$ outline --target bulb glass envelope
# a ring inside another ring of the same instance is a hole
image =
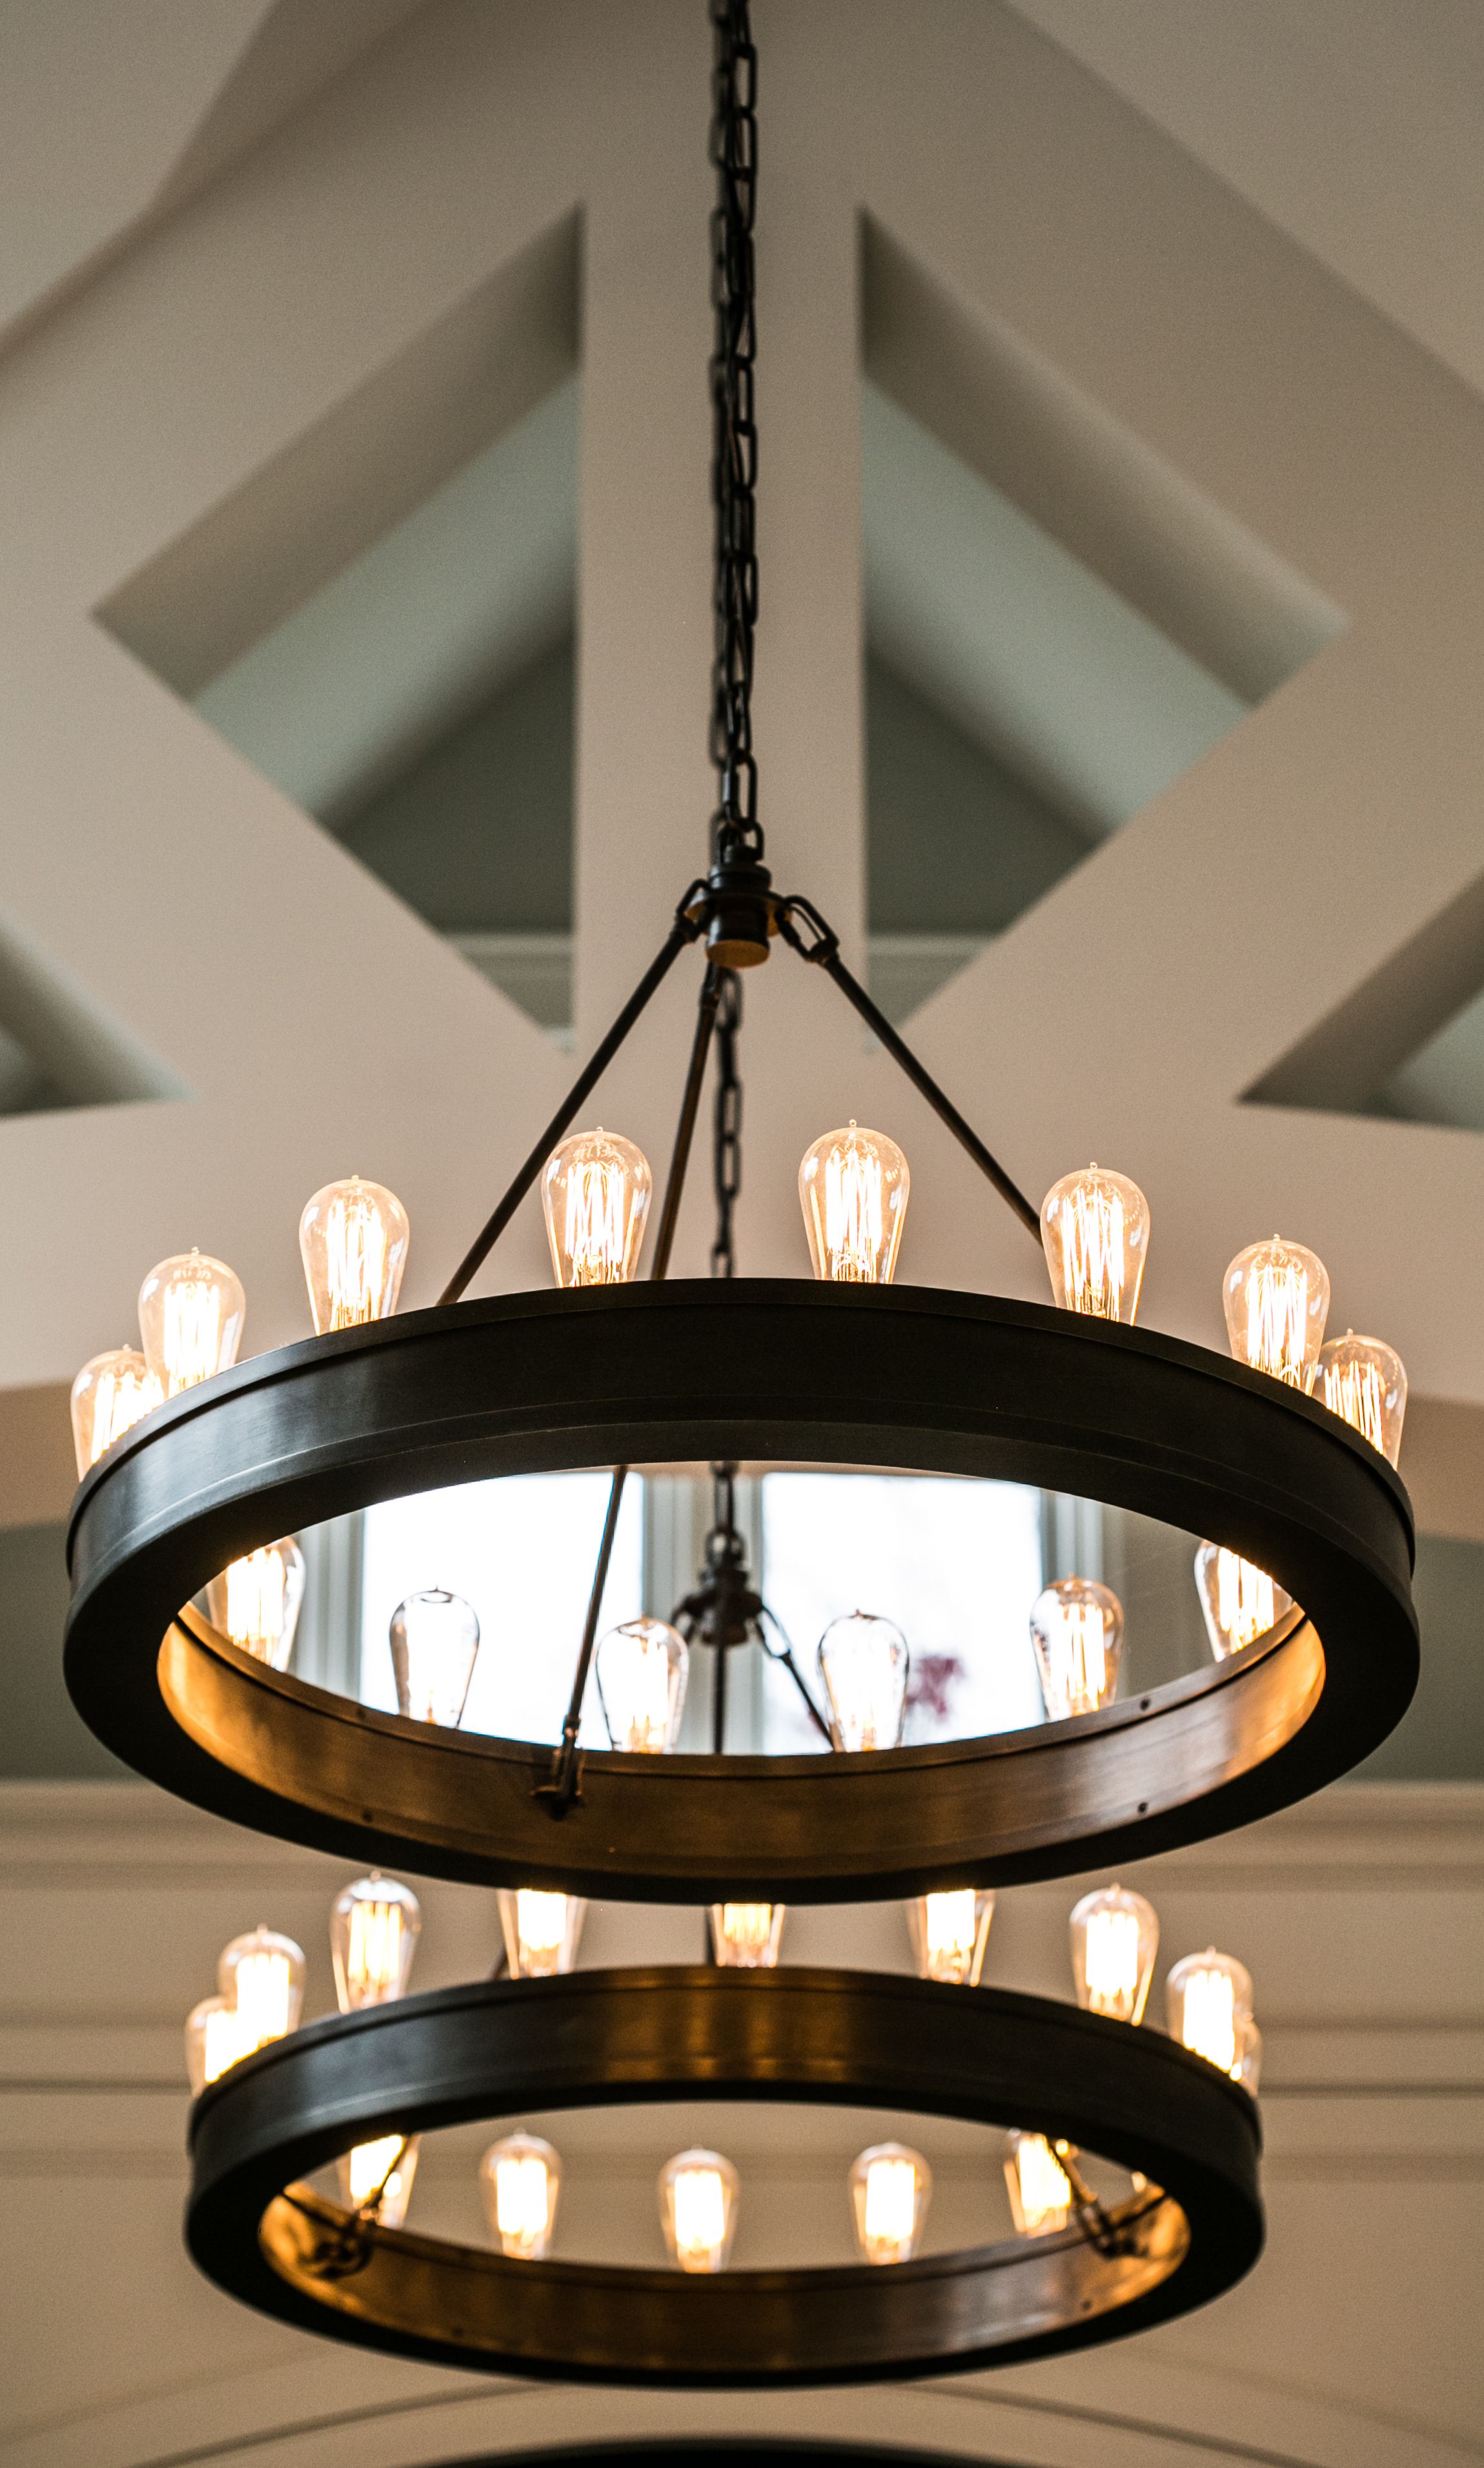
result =
[[[1303,1391],[1309,1388],[1323,1338],[1330,1299],[1330,1279],[1321,1260],[1304,1245],[1274,1236],[1271,1241],[1250,1245],[1231,1261],[1223,1277],[1222,1299],[1232,1355],[1239,1360]]]
[[[286,1670],[290,1662],[305,1588],[306,1567],[302,1551],[293,1538],[283,1538],[237,1560],[212,1579],[206,1590],[208,1613],[214,1625],[234,1643],[276,1671]]]
[[[1408,1389],[1407,1375],[1399,1356],[1383,1341],[1346,1331],[1344,1337],[1326,1343],[1319,1351],[1313,1377],[1312,1395],[1363,1435],[1395,1468],[1398,1464]]]
[[[467,1600],[438,1587],[407,1597],[398,1608],[390,1623],[389,1641],[400,1714],[413,1720],[456,1729],[462,1719],[481,1640],[478,1617]]]
[[[421,1930],[421,1908],[417,1896],[400,1881],[374,1874],[350,1884],[336,1898],[331,1909],[331,1943],[338,2003],[343,2013],[394,2000],[405,1994]]]
[[[1006,2136],[1004,2169],[1013,2218],[1017,2234],[1027,2237],[1054,2234],[1065,2228],[1074,2206],[1073,2189],[1062,2160],[1077,2159],[1075,2151],[1063,2142],[1052,2143],[1044,2135],[1016,2130]]]
[[[931,2195],[932,2176],[926,2160],[915,2150],[897,2142],[887,2142],[863,2150],[852,2164],[848,2181],[856,2243],[864,2262],[876,2268],[910,2261],[920,2240]]]
[[[163,1400],[163,1385],[139,1351],[126,1347],[108,1350],[91,1359],[78,1374],[71,1388],[70,1406],[79,1476],[83,1476],[102,1455]]]
[[[689,1652],[684,1640],[673,1627],[658,1618],[641,1617],[609,1631],[597,1647],[595,1669],[600,1702],[611,1745],[629,1753],[661,1754],[673,1748],[682,1716],[689,1665]]]
[[[306,1205],[300,1220],[299,1243],[315,1331],[320,1334],[365,1324],[390,1315],[397,1308],[411,1236],[407,1213],[394,1194],[382,1186],[354,1177],[324,1186]]]
[[[1143,1194],[1131,1180],[1093,1165],[1062,1177],[1046,1194],[1040,1212],[1043,1249],[1056,1303],[1064,1310],[1131,1324],[1135,1320],[1149,1244],[1150,1211]]]
[[[505,2256],[525,2261],[538,2261],[547,2255],[554,2231],[562,2177],[560,2157],[548,2140],[518,2131],[494,2142],[484,2154],[479,2164],[480,2190],[491,2233]]]
[[[900,1746],[903,1726],[910,1657],[905,1638],[893,1621],[858,1611],[832,1622],[819,1641],[816,1663],[827,1693],[831,1737],[837,1751],[889,1750]]]
[[[1291,1599],[1270,1575],[1234,1552],[1205,1541],[1198,1549],[1195,1561],[1196,1585],[1213,1655],[1219,1662],[1242,1652],[1267,1634],[1293,1608]]]
[[[569,1972],[574,1965],[587,1908],[585,1898],[537,1889],[499,1887],[496,1895],[508,1968],[514,1977],[534,1978],[554,1977]]]
[[[1255,2094],[1260,2072],[1262,2043],[1254,2019],[1252,1977],[1243,1964],[1212,1948],[1174,1964],[1165,1984],[1169,2035]]]
[[[710,1905],[707,1915],[714,1961],[719,1968],[771,1969],[777,1965],[787,1907],[780,1903],[730,1902]]]
[[[335,2163],[342,2199],[353,2211],[369,2211],[380,2226],[394,2230],[403,2226],[411,2197],[420,2154],[420,2137],[392,2135],[354,2147]]]
[[[224,1263],[194,1250],[159,1262],[141,1284],[138,1306],[142,1343],[147,1363],[167,1400],[228,1368],[237,1360],[245,1316],[245,1294],[240,1279]]]
[[[652,1178],[648,1160],[634,1143],[601,1128],[564,1139],[548,1159],[541,1177],[542,1205],[556,1282],[561,1288],[626,1283],[635,1276],[651,1202]]]
[[[1082,1898],[1071,1911],[1069,1926],[1071,1961],[1078,2002],[1083,2008],[1130,2023],[1142,2022],[1159,1942],[1159,1924],[1153,1906],[1143,1897],[1113,1883]]]
[[[1116,1693],[1124,1634],[1124,1610],[1112,1590],[1099,1582],[1070,1575],[1046,1586],[1031,1609],[1030,1628],[1047,1719],[1055,1722],[1094,1711],[1111,1702]]]
[[[919,1977],[953,1986],[978,1986],[994,1908],[993,1891],[963,1886],[911,1899],[905,1907]]]
[[[237,2011],[245,2049],[255,2049],[298,2028],[304,1998],[306,1961],[303,1950],[291,1939],[260,1924],[255,1930],[231,1940],[218,1960],[217,1988]]]
[[[661,2223],[673,2264],[686,2274],[714,2274],[726,2269],[736,2230],[741,2180],[733,2164],[719,2153],[699,2147],[688,2149],[673,2158],[662,2170],[657,2183]]]
[[[910,1192],[910,1176],[905,1156],[897,1144],[882,1133],[862,1130],[854,1120],[846,1127],[824,1135],[808,1150],[799,1170],[799,1192],[814,1275],[821,1280],[837,1283],[889,1284],[894,1277]]]

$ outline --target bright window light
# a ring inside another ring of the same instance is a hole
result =
[[[391,1616],[407,1594],[434,1586],[449,1589],[475,1606],[482,1640],[461,1728],[542,1743],[559,1739],[580,1645],[611,1479],[605,1472],[512,1476],[430,1492],[374,1506],[364,1514],[360,1696],[365,1703],[393,1712],[397,1702],[387,1635]],[[599,1632],[638,1615],[642,1608],[643,1483],[631,1476],[626,1488]],[[601,1748],[608,1744],[594,1688],[589,1688],[582,1740]]]
[[[1041,1494],[1025,1486],[924,1476],[777,1473],[763,1479],[764,1590],[817,1693],[814,1648],[830,1622],[859,1608],[896,1621],[907,1637],[912,1660],[906,1737],[908,1743],[1014,1729],[1041,1722],[1042,1705],[1028,1628],[1028,1612],[1042,1585]],[[819,1745],[784,1674],[769,1671],[764,1700],[764,1748],[779,1754]]]

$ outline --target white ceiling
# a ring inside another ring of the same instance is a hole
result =
[[[1484,390],[1484,289],[1478,275],[1484,242],[1484,9],[1471,0],[1009,0],[1018,14],[1045,33],[1479,392]]]

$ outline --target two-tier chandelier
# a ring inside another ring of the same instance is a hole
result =
[[[701,2384],[831,2381],[992,2364],[1117,2336],[1199,2304],[1245,2272],[1262,2243],[1251,1980],[1214,1949],[1175,1968],[1166,2035],[1142,2022],[1158,1932],[1148,1902],[1110,1885],[1073,1913],[1074,2006],[978,1984],[995,1886],[1107,1867],[1217,1834],[1299,1798],[1351,1768],[1395,1725],[1416,1683],[1409,1504],[1394,1470],[1406,1383],[1391,1349],[1352,1334],[1324,1345],[1330,1281],[1312,1251],[1277,1237],[1239,1251],[1224,1283],[1232,1359],[1136,1327],[1151,1214],[1132,1181],[1094,1166],[1062,1177],[1037,1210],[856,981],[812,901],[777,892],[765,863],[753,742],[755,58],[745,0],[711,0],[715,37],[716,812],[709,870],[682,893],[665,942],[430,1311],[396,1312],[410,1229],[391,1193],[354,1178],[314,1195],[300,1224],[315,1337],[241,1362],[242,1288],[221,1262],[185,1253],[153,1269],[141,1291],[142,1349],[98,1358],[78,1378],[67,1684],[93,1730],[142,1772],[225,1817],[352,1859],[499,1888],[508,1977],[408,1997],[416,1898],[380,1876],[349,1888],[335,1913],[339,2017],[297,2028],[303,1957],[270,1930],[235,1942],[193,2026],[193,2252],[220,2284],[283,2319],[400,2353],[530,2374]],[[1214,1662],[1167,1686],[1119,1698],[1122,1611],[1107,1586],[1071,1576],[1045,1588],[1031,1617],[1047,1721],[1032,1729],[902,1748],[906,1642],[879,1615],[834,1622],[806,1671],[753,1584],[732,1504],[737,1466],[775,1461],[1011,1479],[1127,1508],[1204,1536],[1197,1569]],[[549,2252],[560,2161],[541,2137],[504,2135],[486,2153],[489,2250],[419,2235],[404,2225],[420,2137],[446,2125],[590,2105],[699,2098],[833,2101],[972,2119],[1010,2130],[1016,2238],[942,2255],[919,2251],[926,2165],[904,2144],[861,2153],[851,2184],[856,2267],[725,2274],[738,2181],[719,2153],[682,2152],[664,2173],[665,2231],[678,2274],[564,2261]],[[459,1729],[480,1634],[472,1607],[432,1586],[400,1604],[389,1638],[400,1712],[385,1715],[298,1678],[288,1666],[304,1566],[293,1535],[372,1502],[491,1475],[598,1467],[615,1471],[561,1737],[545,1747]],[[813,1282],[735,1276],[741,979],[779,944],[831,978],[1044,1253],[1051,1304],[893,1285],[911,1179],[895,1143],[854,1123],[813,1143],[799,1175]],[[717,1510],[698,1586],[672,1613],[597,1634],[626,1475],[646,1463],[709,1463]],[[641,1283],[653,1177],[630,1141],[572,1127],[664,977],[693,948],[705,962],[674,1147]],[[780,1965],[784,1907],[859,1898],[908,1901],[918,1978]],[[710,1906],[708,1965],[596,1972],[574,1967],[585,1896]],[[725,1657],[753,1639],[784,1663],[832,1754],[725,1755]],[[713,1052],[719,1225],[710,1280],[667,1281],[680,1201]],[[463,1299],[514,1212],[541,1185],[556,1291]],[[674,1749],[688,1654],[716,1653],[712,1752]],[[593,1669],[612,1748],[579,1746]],[[1125,2172],[1121,2195],[1098,2191],[1085,2154]],[[338,2166],[337,2197],[307,2181]]]

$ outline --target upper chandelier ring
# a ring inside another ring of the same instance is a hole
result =
[[[1347,1771],[1389,1733],[1410,1700],[1418,1666],[1407,1495],[1379,1451],[1298,1393],[1200,1347],[1052,1309],[952,1291],[739,1279],[515,1295],[409,1314],[266,1354],[184,1393],[109,1449],[81,1486],[73,1515],[67,1680],[76,1703],[98,1736],[143,1773],[220,1815],[321,1849],[430,1875],[637,1899],[818,1901],[913,1895],[956,1885],[1008,1883],[1113,1864],[1219,1833],[1299,1799]],[[493,1474],[711,1457],[888,1467],[1021,1480],[1110,1502],[1211,1536],[1267,1570],[1299,1605],[1267,1640],[1213,1669],[1071,1721],[1014,1733],[888,1752],[765,1758],[582,1754],[578,1795],[554,1822],[548,1748],[456,1732],[376,1712],[269,1669],[181,1607],[237,1554],[382,1497]]]
[[[491,2371],[677,2387],[764,2387],[868,2380],[997,2365],[1094,2343],[1179,2315],[1225,2291],[1251,2268],[1263,2242],[1257,2105],[1217,2068],[1159,2035],[1051,2000],[863,1973],[803,1969],[744,1973],[669,1968],[580,1973],[544,1981],[458,1987],[314,2024],[259,2051],[204,2092],[193,2113],[188,2243],[198,2265],[228,2292],[286,2321],[396,2353]],[[1036,2130],[1138,2173],[1130,2198],[1107,2209],[1090,2194],[1064,2229],[891,2265],[728,2272],[719,2277],[578,2262],[523,2260],[388,2227],[315,2194],[300,2180],[358,2142],[542,2109],[719,2096],[881,2106]]]

